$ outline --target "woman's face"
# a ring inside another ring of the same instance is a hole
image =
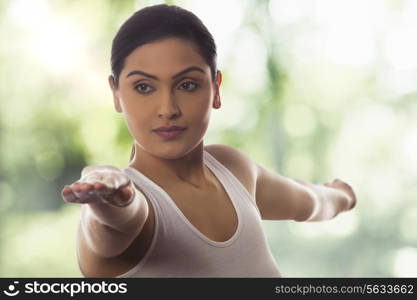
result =
[[[217,84],[213,83],[209,67],[197,50],[196,46],[190,41],[178,38],[168,38],[146,44],[137,48],[126,58],[124,67],[119,78],[119,86],[116,90],[110,76],[109,80],[113,91],[116,111],[123,113],[130,132],[142,150],[161,158],[172,159],[181,157],[188,153],[201,143],[208,126],[212,107],[220,101],[219,95],[220,73],[217,79]],[[185,128],[178,136],[166,138],[156,133],[155,129],[163,127],[177,126]]]

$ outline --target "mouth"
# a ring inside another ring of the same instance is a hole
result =
[[[156,134],[165,139],[173,139],[181,135],[186,129],[187,128],[175,126],[170,126],[172,127],[161,127],[153,130]]]

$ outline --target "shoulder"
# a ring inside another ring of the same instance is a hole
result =
[[[255,196],[256,181],[257,175],[257,165],[244,153],[238,149],[227,145],[219,144],[210,144],[212,145],[207,145],[203,148],[231,172],[243,185],[248,191],[251,195]]]
[[[230,146],[221,144],[210,144],[212,145],[207,145],[203,148],[220,162],[226,166],[246,168],[255,170],[255,163],[244,153],[242,151]]]

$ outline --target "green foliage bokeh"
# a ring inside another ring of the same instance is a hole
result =
[[[207,24],[219,45],[219,66],[223,73],[222,109],[214,112],[205,143],[224,143],[240,149],[262,166],[286,176],[316,183],[342,178],[355,188],[359,202],[354,211],[339,216],[334,220],[318,223],[306,223],[265,221],[264,226],[274,256],[283,275],[293,277],[372,277],[416,276],[417,263],[416,204],[417,90],[412,83],[417,76],[417,62],[411,58],[404,60],[408,46],[417,51],[415,44],[394,48],[409,31],[401,32],[407,19],[417,19],[417,7],[409,1],[386,1],[372,2],[381,16],[369,17],[357,16],[355,26],[342,18],[344,8],[361,8],[353,11],[372,11],[374,7],[355,1],[339,1],[340,8],[328,1],[303,1],[269,0],[224,1],[235,7],[228,23],[227,13],[204,14],[203,1],[166,1],[193,10]],[[60,194],[62,187],[78,179],[82,168],[90,164],[109,164],[122,168],[127,166],[132,141],[122,116],[114,111],[110,90],[107,85],[111,40],[121,23],[137,9],[160,1],[45,1],[0,1],[0,75],[0,277],[81,277],[76,258],[75,239],[80,207],[63,203]],[[362,32],[370,33],[356,44],[354,36]],[[224,28],[214,27],[223,16]],[[368,54],[363,52],[367,43],[372,43]],[[389,16],[392,23],[380,21]]]

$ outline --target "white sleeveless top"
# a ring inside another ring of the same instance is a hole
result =
[[[229,240],[222,242],[212,241],[191,224],[167,193],[159,186],[136,169],[129,167],[123,170],[133,182],[137,184],[153,205],[155,212],[155,230],[150,246],[145,255],[137,265],[127,272],[116,277],[281,277],[270,250],[261,224],[262,220],[255,200],[237,178],[224,166],[205,150],[203,156],[203,162],[220,181],[232,202],[238,218],[237,230]]]

